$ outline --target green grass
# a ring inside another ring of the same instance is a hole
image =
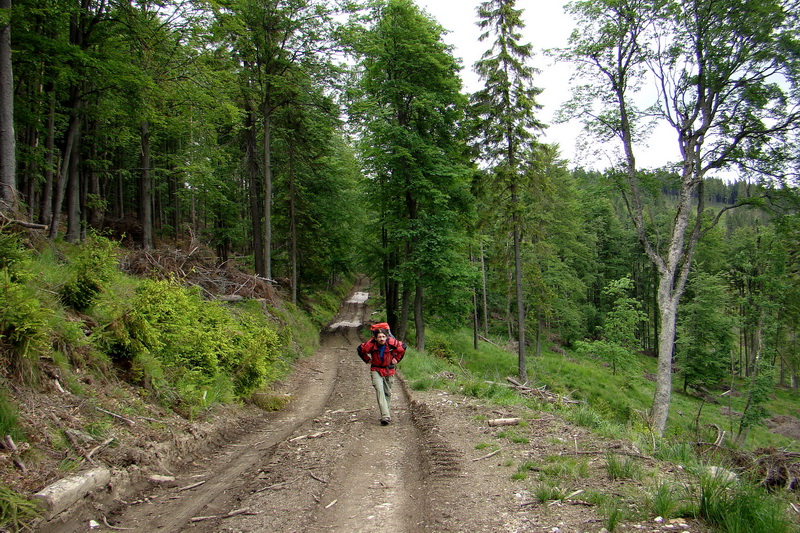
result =
[[[720,412],[725,409],[743,411],[745,396],[721,397],[717,403],[705,402],[674,389],[666,436],[661,439],[655,437],[647,421],[655,385],[643,377],[644,373],[656,374],[655,359],[641,357],[635,374],[613,373],[597,361],[574,354],[560,355],[545,350],[541,357],[528,359],[528,368],[531,386],[546,386],[549,391],[581,401],[579,406],[553,404],[518,395],[505,385],[505,377],[516,375],[516,354],[482,342],[478,351],[473,350],[471,331],[448,332],[452,354],[448,360],[418,353],[411,349],[402,370],[413,386],[429,389],[434,388],[473,397],[494,405],[514,405],[551,412],[609,439],[623,439],[634,443],[645,454],[681,467],[677,471],[680,479],[661,479],[649,483],[645,480],[652,475],[633,457],[609,454],[606,459],[606,471],[611,479],[645,481],[644,493],[627,495],[626,499],[596,491],[583,497],[596,506],[608,531],[618,530],[622,522],[632,519],[631,499],[639,513],[665,517],[692,517],[701,519],[716,530],[730,532],[793,531],[786,521],[786,503],[782,498],[739,483],[721,490],[703,473],[706,469],[691,443],[716,438],[716,426],[731,434],[736,422]],[[583,478],[588,470],[587,464],[565,457],[527,461],[516,468],[511,478],[522,481],[536,470],[539,480],[530,487],[539,502],[563,499],[571,492],[563,486]],[[763,427],[752,428],[746,444],[747,449],[772,446],[799,452],[798,442],[771,434]],[[772,413],[795,415],[797,407],[796,392],[776,390],[766,408]],[[497,434],[498,438],[516,439],[516,433],[506,429]],[[456,379],[438,379],[442,372],[452,373]]]
[[[23,530],[28,531],[27,523],[37,516],[39,512],[35,503],[21,495],[0,484],[0,530],[5,531],[19,531]]]
[[[555,501],[562,500],[568,496],[571,492],[569,489],[552,482],[544,482],[534,485],[531,491],[537,501],[541,503],[545,503],[551,501]]]
[[[605,454],[606,466],[606,471],[612,480],[631,480],[638,481],[642,479],[644,474],[643,469],[637,459],[629,456],[623,456],[609,452]]]
[[[556,412],[576,424],[608,437],[623,438],[645,442],[654,440],[645,422],[645,414],[651,410],[654,387],[643,375],[656,373],[656,359],[640,355],[635,373],[619,372],[613,376],[611,369],[592,358],[573,353],[564,356],[544,349],[541,357],[528,359],[528,371],[532,386],[546,386],[549,391],[583,402],[579,407],[564,407],[544,403],[534,398],[519,396],[505,386],[505,378],[517,374],[517,354],[503,350],[504,339],[492,339],[496,345],[481,342],[477,351],[473,348],[471,331],[466,329],[446,333],[429,333],[449,339],[455,362],[418,353],[412,348],[401,369],[415,390],[440,389],[490,401],[498,405],[519,405]],[[705,403],[692,396],[683,395],[678,389],[677,376],[665,438],[681,440],[697,440],[703,430],[715,425],[725,430],[729,436],[736,423],[719,411],[729,408],[740,413],[746,400],[743,395],[729,398],[720,396],[717,404]],[[792,439],[773,434],[760,425],[752,429],[745,444],[747,449],[774,447],[800,452],[800,444]],[[781,414],[797,413],[797,393],[778,389],[766,407],[770,413]],[[434,377],[442,372],[450,372],[456,376],[454,381]]]
[[[667,520],[676,516],[676,512],[680,505],[680,499],[678,490],[674,484],[666,480],[660,480],[651,488],[647,494],[647,508],[653,516],[659,516]]]
[[[588,477],[589,473],[588,463],[586,459],[579,459],[574,457],[564,456],[547,456],[545,460],[544,464],[540,466],[540,471],[543,476],[553,477],[559,479],[576,481]]]
[[[22,438],[23,434],[18,424],[18,413],[16,407],[6,396],[4,391],[0,389],[0,436],[10,435],[15,441],[19,441]]]
[[[741,482],[708,472],[703,472],[697,479],[696,485],[689,487],[689,510],[719,531],[730,533],[780,533],[796,531],[796,527],[787,518],[784,511],[786,504],[779,498],[771,496],[761,489]]]

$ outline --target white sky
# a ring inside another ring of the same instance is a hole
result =
[[[539,118],[548,125],[543,141],[559,144],[563,158],[569,160],[569,167],[582,166],[588,168],[603,169],[609,167],[609,160],[605,158],[598,159],[579,150],[576,144],[583,132],[580,123],[555,124],[552,119],[557,110],[569,97],[570,65],[563,63],[555,63],[553,59],[545,57],[541,50],[553,48],[565,47],[574,25],[572,18],[564,12],[562,0],[517,0],[516,7],[523,10],[523,19],[526,25],[523,31],[523,43],[529,42],[534,46],[535,57],[531,64],[542,71],[534,81],[534,85],[544,90],[537,100],[543,107]],[[454,55],[463,61],[463,69],[461,73],[465,92],[473,92],[480,88],[480,82],[472,67],[491,43],[478,41],[477,8],[482,0],[416,0],[417,4],[449,31],[444,37],[446,43],[454,46]],[[660,127],[650,139],[650,148],[640,149],[637,155],[637,164],[641,167],[659,166],[676,157],[677,146],[674,140],[674,135],[668,127]]]

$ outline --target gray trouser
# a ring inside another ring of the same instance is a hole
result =
[[[388,376],[384,377],[380,375],[378,371],[371,371],[371,376],[372,384],[376,391],[377,401],[379,406],[381,418],[390,418],[390,407],[391,391],[393,383],[393,376]]]

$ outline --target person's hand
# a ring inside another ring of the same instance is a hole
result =
[[[394,358],[392,358],[392,364],[397,364],[397,360]]]

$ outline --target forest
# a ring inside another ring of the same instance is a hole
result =
[[[530,66],[537,36],[528,34],[514,0],[486,0],[474,15],[486,52],[475,65],[463,65],[443,39],[446,28],[409,0],[1,0],[0,5],[0,176],[3,232],[25,227],[54,242],[85,243],[100,235],[141,251],[182,247],[197,242],[213,251],[217,265],[234,265],[283,290],[298,304],[347,275],[366,273],[380,289],[385,315],[396,335],[424,351],[427,327],[473,327],[476,337],[503,336],[517,341],[519,380],[536,382],[525,363],[546,349],[566,347],[592,354],[617,369],[642,352],[658,360],[652,422],[655,433],[664,434],[672,391],[702,395],[740,381],[749,396],[738,438],[765,416],[758,408],[774,387],[797,389],[800,369],[800,197],[797,190],[800,75],[797,5],[789,0],[576,0],[567,6],[579,22],[566,49],[553,52],[584,76],[561,115],[582,121],[589,137],[616,146],[605,169],[585,169],[562,158],[558,145],[542,143],[537,71]],[[669,125],[682,158],[661,168],[640,168],[636,158],[655,120]],[[463,90],[460,72],[472,68],[483,86],[471,95]],[[0,331],[4,344],[20,333],[7,312]],[[644,86],[656,88],[655,102],[644,107],[636,96]],[[3,257],[5,299],[16,281]]]

